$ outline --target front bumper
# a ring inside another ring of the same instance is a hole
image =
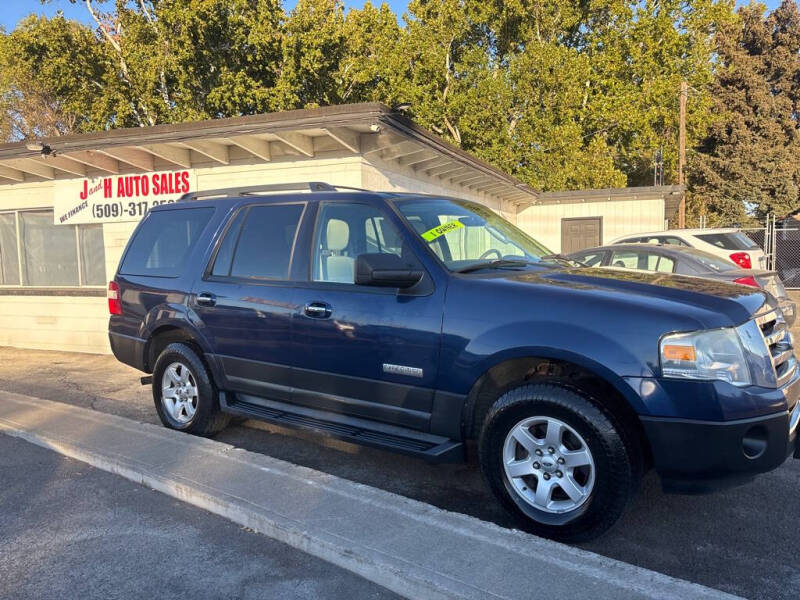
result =
[[[650,444],[654,465],[668,491],[703,492],[749,480],[756,474],[772,470],[779,466],[791,455],[800,458],[798,435],[800,415],[800,375],[782,389],[788,409],[772,414],[743,419],[720,421],[651,417],[641,416],[641,421]]]

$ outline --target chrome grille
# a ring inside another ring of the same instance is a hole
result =
[[[782,293],[780,288],[779,281],[777,276],[770,276],[763,278],[763,289],[772,295],[776,299],[781,297],[785,295],[785,293]]]
[[[782,386],[791,380],[797,368],[797,362],[794,356],[793,341],[787,325],[780,310],[774,310],[755,318],[769,351],[773,368],[774,368],[778,387]]]

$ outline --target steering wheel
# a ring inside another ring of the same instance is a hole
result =
[[[482,260],[488,258],[492,253],[496,254],[497,258],[498,259],[502,259],[503,257],[502,253],[498,250],[494,248],[491,248],[481,254],[478,260]]]

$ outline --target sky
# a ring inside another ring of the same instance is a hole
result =
[[[66,0],[51,0],[43,6],[40,0],[0,0],[2,7],[0,11],[0,24],[8,31],[12,30],[20,20],[31,13],[42,14],[50,16],[55,15],[58,10],[62,10],[67,18],[88,22],[90,18],[83,2],[73,4]],[[405,12],[408,3],[407,0],[386,0],[396,14],[401,15]],[[356,1],[344,0],[347,7],[362,8],[364,0]],[[296,0],[283,0],[285,9],[290,10],[296,4]],[[379,5],[382,0],[372,0],[373,4]]]
[[[85,7],[81,1],[73,5],[67,0],[50,0],[45,6],[38,0],[2,0],[2,11],[0,11],[0,24],[8,31],[13,30],[18,21],[33,12],[50,16],[55,14],[58,10],[62,10],[66,17],[86,22],[89,18]],[[387,0],[390,6],[396,14],[401,15],[405,12],[408,3],[407,0]],[[345,6],[359,8],[363,5],[363,1],[351,1],[345,0]],[[778,5],[780,0],[762,0],[768,7],[773,8]],[[295,4],[295,0],[284,0],[284,4],[287,10],[291,9]],[[374,4],[380,4],[380,0],[372,0]]]

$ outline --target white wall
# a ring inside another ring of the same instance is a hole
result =
[[[602,217],[602,244],[620,236],[642,232],[659,231],[664,230],[665,208],[664,199],[632,200],[625,199],[600,202],[582,202],[566,204],[556,204],[533,206],[526,208],[517,215],[517,225],[554,252],[561,252],[561,220],[565,218],[588,217]]]

